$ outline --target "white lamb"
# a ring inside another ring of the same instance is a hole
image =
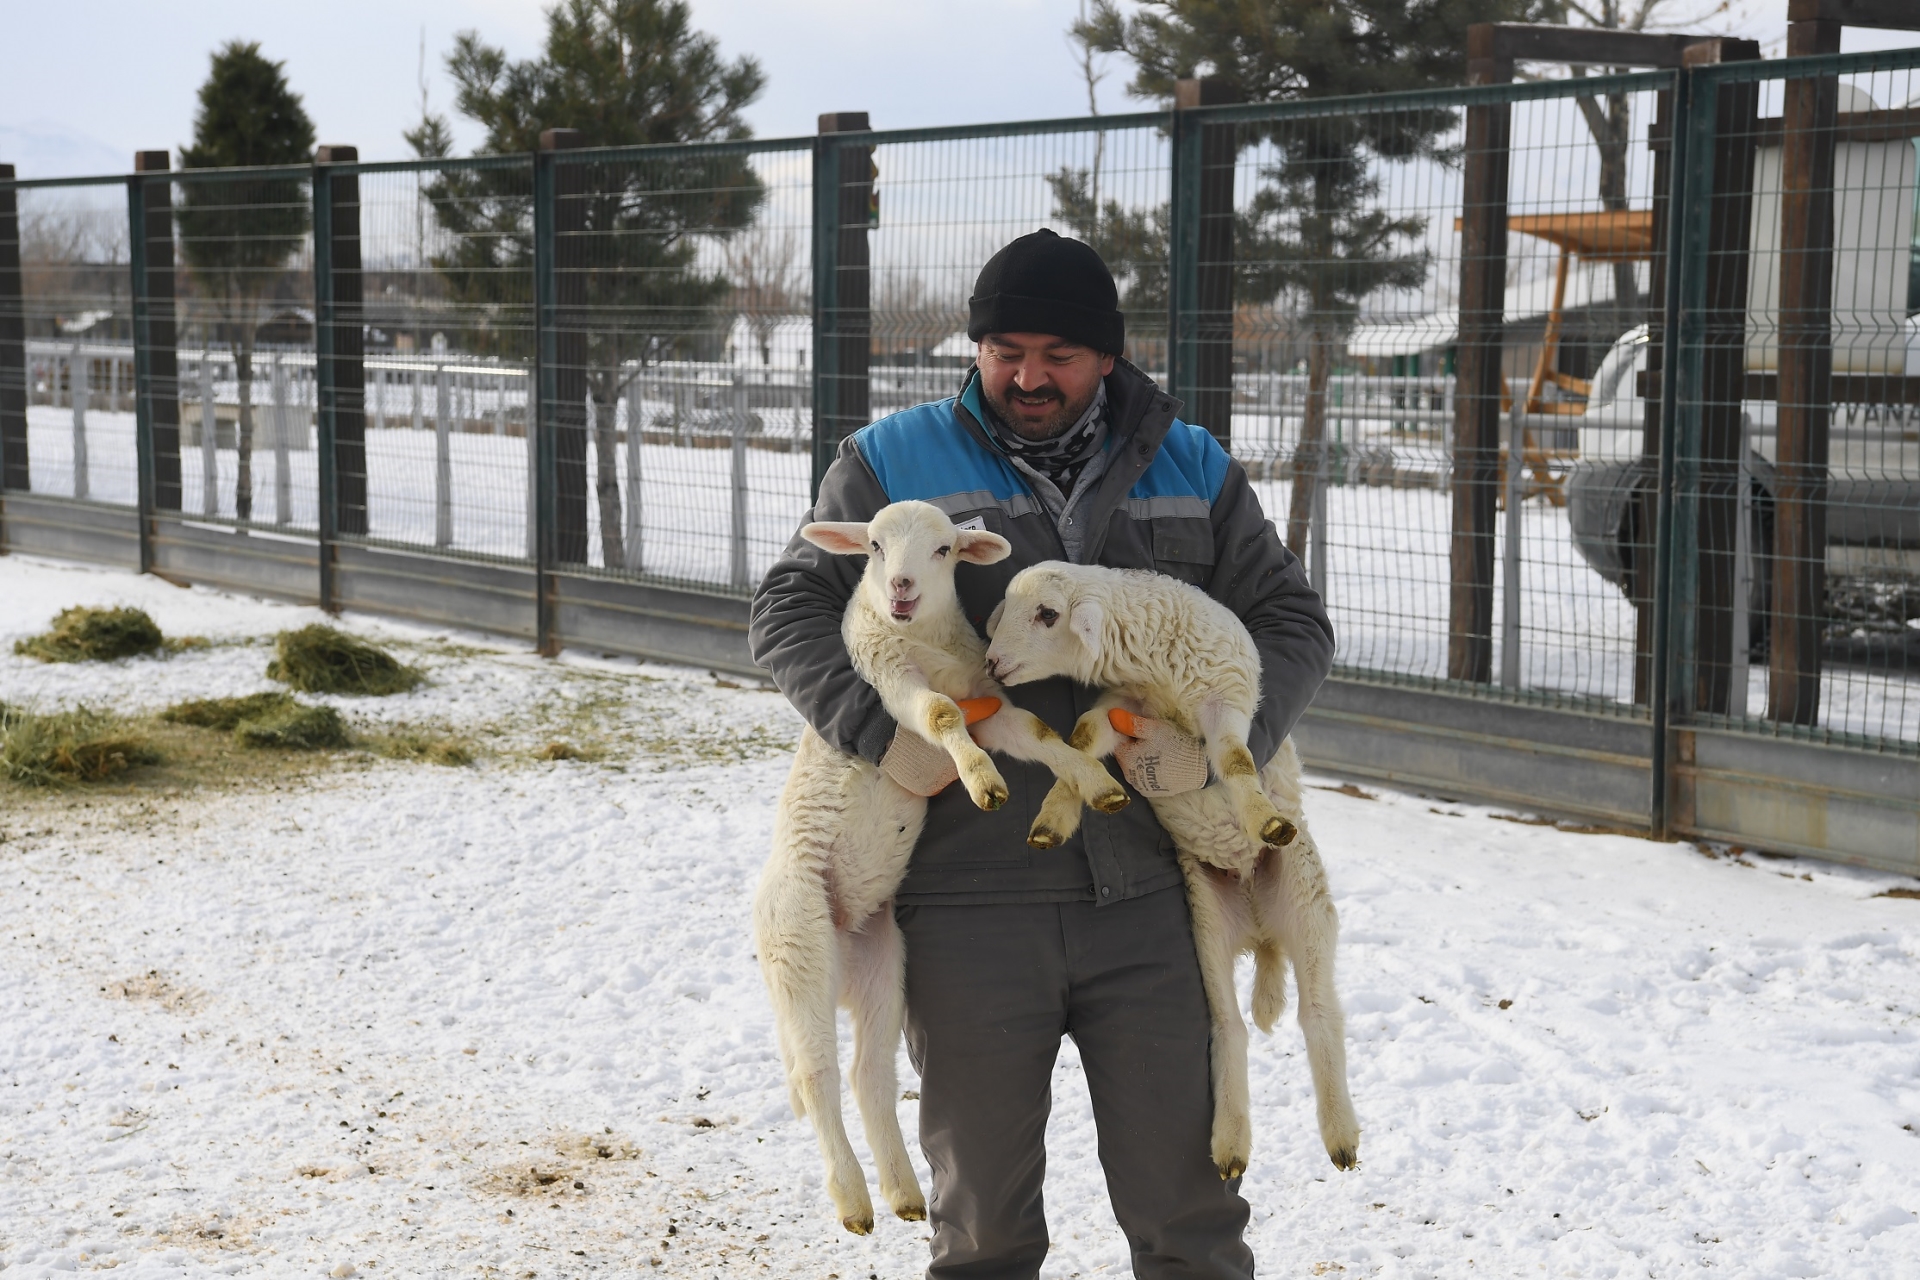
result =
[[[1189,893],[1196,946],[1210,1008],[1215,1109],[1211,1153],[1224,1178],[1244,1172],[1252,1144],[1246,1034],[1234,985],[1234,958],[1250,950],[1257,959],[1252,1014],[1261,1031],[1270,1031],[1285,1007],[1284,963],[1293,964],[1323,1143],[1336,1167],[1356,1166],[1359,1134],[1346,1079],[1343,1014],[1333,983],[1338,921],[1320,860],[1302,816],[1299,760],[1289,738],[1257,777],[1246,741],[1260,686],[1260,657],[1245,627],[1231,611],[1197,588],[1157,573],[1045,562],[1015,575],[990,625],[989,670],[1009,686],[1060,675],[1107,691],[1099,704],[1080,719],[1068,741],[1098,759],[1110,753],[1122,738],[1108,714],[1117,708],[1165,720],[1202,741],[1217,781],[1200,790],[1150,800],[1176,845]],[[1080,819],[1076,797],[1056,786],[1033,824],[1033,844],[1051,845],[1071,834]]]
[[[835,1020],[837,1004],[850,1007],[855,1039],[851,1086],[874,1154],[883,1196],[901,1219],[924,1220],[925,1202],[898,1126],[895,1059],[904,1013],[904,955],[891,904],[925,820],[926,800],[896,784],[874,765],[836,749],[807,728],[779,803],[773,843],[754,904],[757,951],[770,992],[793,1108],[812,1120],[828,1169],[828,1191],[844,1227],[861,1235],[873,1228],[873,1205],[842,1120]],[[974,803],[996,809],[1008,799],[1005,782],[982,747],[1046,764],[1070,784],[1076,814],[1081,799],[1108,813],[1126,805],[1128,795],[1097,761],[1070,747],[1041,720],[1015,707],[985,669],[985,645],[960,608],[953,581],[957,562],[996,563],[1010,554],[1010,543],[992,532],[958,530],[938,508],[919,501],[885,507],[870,523],[815,522],[802,528],[802,537],[835,554],[868,556],[867,568],[844,614],[842,634],[855,670],[874,687],[901,728],[947,749]],[[956,699],[998,697],[1002,708],[969,731]]]

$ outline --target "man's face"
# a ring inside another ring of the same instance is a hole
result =
[[[996,415],[1025,440],[1047,440],[1068,430],[1093,401],[1101,379],[1112,372],[1114,357],[1052,335],[1028,333],[990,334],[977,346],[983,396]]]

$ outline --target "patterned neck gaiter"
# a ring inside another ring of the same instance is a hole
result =
[[[1076,422],[1060,435],[1041,441],[1026,440],[995,416],[995,435],[1003,450],[1048,478],[1065,495],[1070,495],[1081,473],[1091,459],[1100,453],[1106,442],[1106,387],[1102,380],[1092,401]]]

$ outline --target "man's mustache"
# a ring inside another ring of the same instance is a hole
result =
[[[1047,400],[1064,401],[1064,394],[1057,388],[1050,387],[1043,390],[1029,391],[1016,388],[1010,389],[1008,393],[1009,398],[1019,397],[1031,400]]]

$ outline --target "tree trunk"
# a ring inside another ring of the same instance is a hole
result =
[[[1294,555],[1304,560],[1307,554],[1310,521],[1326,438],[1327,398],[1333,362],[1334,333],[1331,327],[1331,317],[1323,315],[1316,306],[1309,335],[1308,388],[1300,442],[1293,460],[1293,480],[1287,520],[1287,547]]]
[[[1580,98],[1578,102],[1600,154],[1599,197],[1605,210],[1618,212],[1628,210],[1628,164],[1631,133],[1630,101],[1625,94],[1608,94],[1604,112],[1596,98]],[[1634,262],[1614,262],[1613,267],[1615,290],[1614,308],[1617,328],[1623,331],[1641,319]]]
[[[590,380],[589,391],[592,432],[596,456],[595,488],[598,507],[604,567],[617,570],[626,564],[619,472],[617,431],[618,371],[611,374],[603,374]],[[637,438],[630,434],[630,447],[637,445]]]
[[[236,432],[237,464],[235,507],[237,520],[251,521],[253,492],[251,467],[254,425],[252,407],[251,366],[254,342],[252,325],[242,322],[239,346],[235,353],[238,391],[238,412]]]

